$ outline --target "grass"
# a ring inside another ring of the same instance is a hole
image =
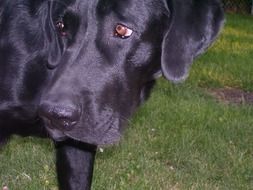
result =
[[[183,84],[175,86],[162,79],[159,80],[148,102],[142,106],[130,122],[130,126],[119,145],[104,150],[98,153],[96,162],[93,187],[94,190],[253,190],[253,107],[245,105],[222,104],[206,93],[205,88],[227,87],[240,88],[246,91],[253,91],[253,17],[237,15],[227,15],[226,27],[217,43],[204,55],[197,59],[192,68],[189,79]],[[10,143],[0,152],[0,186],[7,184],[11,190],[56,190],[56,179],[54,169],[54,152],[52,144],[47,140],[32,138],[26,138],[14,137]]]

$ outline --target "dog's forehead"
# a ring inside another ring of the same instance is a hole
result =
[[[124,18],[128,17],[132,17],[136,16],[137,13],[140,18],[143,15],[147,15],[145,16],[152,15],[163,11],[162,10],[163,4],[161,0],[98,0],[96,4],[96,10],[98,15],[101,16],[105,16],[111,13],[113,13],[120,17]]]
[[[159,19],[162,14],[165,14],[166,10],[164,0],[95,0],[91,1],[85,0],[64,0],[69,10],[76,12],[80,16],[82,20],[91,20],[97,17],[102,19],[111,16],[111,18],[115,17],[121,20],[131,21],[137,24],[144,22],[148,20],[157,18]]]

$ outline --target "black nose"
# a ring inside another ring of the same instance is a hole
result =
[[[74,105],[69,106],[69,105],[64,106],[54,105],[51,103],[42,103],[39,108],[39,115],[47,121],[49,122],[49,127],[53,127],[57,128],[61,130],[71,130],[74,125],[76,125],[80,118],[80,109],[78,109],[78,106],[72,106]]]

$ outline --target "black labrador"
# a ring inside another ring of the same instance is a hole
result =
[[[184,80],[188,74],[188,70],[195,57],[204,52],[215,39],[223,23],[223,13],[220,2],[216,0],[98,0],[92,1],[82,0],[0,0],[0,141],[3,145],[11,134],[28,135],[49,136],[55,141],[57,152],[57,169],[60,190],[85,190],[90,189],[93,169],[93,164],[97,146],[112,144],[119,140],[127,120],[141,103],[146,99],[155,81],[161,74],[170,81],[177,82]]]

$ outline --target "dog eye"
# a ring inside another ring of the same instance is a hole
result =
[[[133,32],[133,30],[121,24],[118,24],[115,28],[114,36],[119,37],[123,39],[127,38],[131,36]]]
[[[57,28],[59,33],[63,36],[66,36],[67,35],[66,31],[65,27],[66,28],[63,21],[60,21],[56,22],[56,28]]]

